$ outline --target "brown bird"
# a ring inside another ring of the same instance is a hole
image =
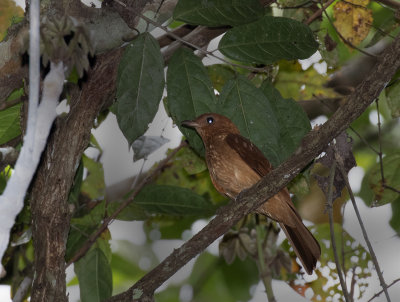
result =
[[[194,120],[190,121],[183,121],[182,125],[196,129],[203,141],[206,152],[206,160],[212,182],[216,189],[230,198],[235,199],[241,191],[252,186],[273,169],[273,167],[260,150],[250,141],[241,135],[238,129],[231,120],[224,116],[214,113],[207,113],[201,115]],[[307,273],[311,274],[321,253],[320,247],[317,241],[303,223],[291,200],[288,190],[284,188],[258,208],[255,212],[265,215],[279,223],[299,259]]]

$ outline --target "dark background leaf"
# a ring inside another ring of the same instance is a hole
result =
[[[99,248],[95,248],[90,251],[82,258],[74,264],[75,271],[79,280],[80,296],[82,302],[100,302],[110,297],[112,293],[112,273],[110,265],[104,253]]]
[[[166,102],[169,113],[181,131],[190,142],[190,145],[201,155],[204,151],[203,144],[200,138],[195,131],[181,126],[181,121],[193,119],[203,113],[210,112],[215,112],[216,99],[212,85],[206,69],[199,58],[193,54],[193,52],[185,48],[181,48],[173,55],[168,65],[167,78],[167,86],[168,98]]]
[[[248,0],[244,1],[228,0],[210,0],[206,1],[190,0],[179,0],[176,6],[173,15],[174,19],[188,23],[188,24],[201,25],[212,27],[228,25],[234,26],[251,22],[263,16],[264,12],[264,9],[258,0]]]
[[[315,40],[312,32],[309,27],[300,22],[288,18],[265,16],[263,18],[252,23],[236,27],[228,30],[221,40],[218,48],[223,54],[231,59],[249,63],[270,64],[281,59],[291,60],[296,59],[304,59],[310,57],[318,48],[318,44]]]
[[[138,36],[125,50],[119,65],[117,83],[117,101],[114,110],[116,113],[119,126],[130,145],[147,130],[149,124],[153,119],[158,109],[164,87],[164,63],[157,40],[148,33],[145,33]]]

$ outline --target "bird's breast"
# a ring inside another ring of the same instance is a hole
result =
[[[206,159],[212,182],[217,190],[231,198],[235,198],[242,190],[250,187],[260,179],[260,176],[250,167],[246,163],[237,152],[232,149],[226,142],[225,144],[222,138],[216,142],[207,146],[206,147]]]

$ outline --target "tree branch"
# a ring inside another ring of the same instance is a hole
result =
[[[214,241],[226,232],[243,217],[257,208],[284,187],[310,162],[321,153],[330,141],[348,128],[351,123],[361,115],[380,93],[391,79],[400,66],[400,61],[397,57],[400,53],[400,35],[398,35],[390,46],[379,56],[373,72],[363,81],[347,99],[345,103],[338,109],[328,121],[317,130],[312,131],[304,137],[301,145],[293,156],[260,180],[257,184],[241,193],[236,200],[220,210],[218,214],[213,220],[191,239],[175,250],[162,262],[126,291],[111,298],[106,301],[151,301],[155,290],[187,263],[191,259],[201,252]]]
[[[108,55],[98,56],[96,65],[88,74],[89,81],[83,85],[81,92],[77,86],[72,92],[70,113],[65,117],[57,120],[45,151],[34,181],[30,198],[32,215],[32,229],[35,254],[34,269],[34,280],[31,293],[31,301],[67,301],[65,278],[65,248],[68,235],[70,220],[70,214],[68,202],[68,198],[75,174],[77,168],[83,152],[89,143],[90,135],[94,120],[107,101],[113,98],[112,93],[115,89],[116,75],[116,68],[122,51],[118,49]]]

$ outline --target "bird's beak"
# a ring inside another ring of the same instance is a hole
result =
[[[186,121],[182,121],[181,125],[185,126],[186,127],[195,128],[199,126],[200,125],[196,122],[191,120],[184,120]]]

